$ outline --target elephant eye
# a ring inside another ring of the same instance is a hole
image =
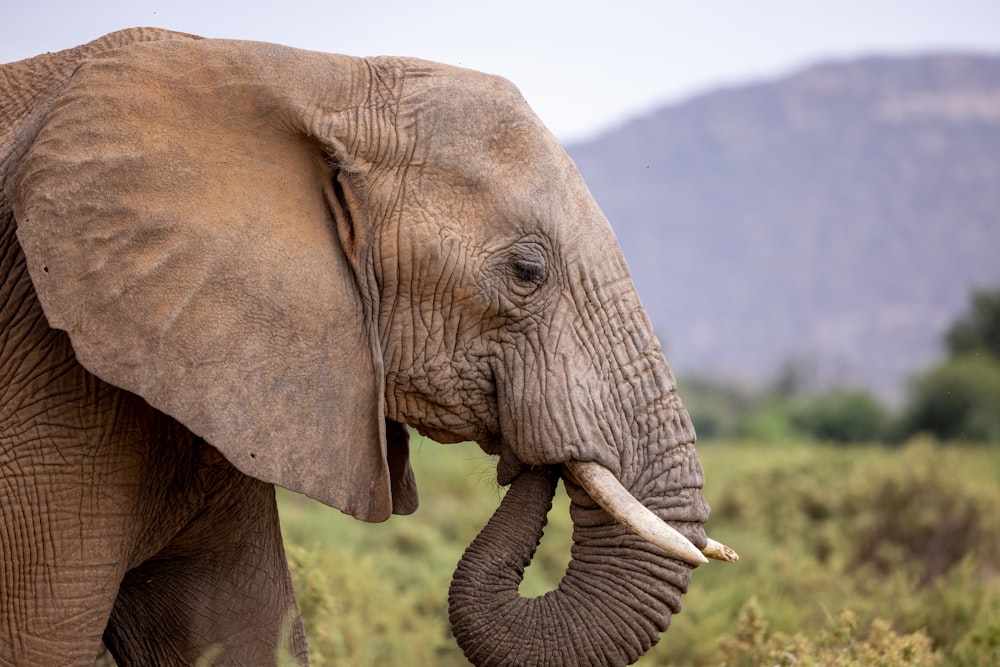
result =
[[[511,263],[511,267],[517,280],[523,283],[537,285],[544,281],[545,273],[544,268],[540,263],[523,260],[515,260]]]
[[[542,241],[529,238],[511,247],[506,254],[505,271],[507,278],[507,284],[512,294],[523,298],[533,295],[548,279],[547,253],[546,244]]]

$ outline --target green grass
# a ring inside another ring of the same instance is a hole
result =
[[[698,569],[669,632],[638,665],[991,665],[1000,663],[1000,455],[996,449],[914,442],[900,449],[736,442],[699,445],[707,480],[705,493],[714,510],[708,533],[739,550],[743,560],[734,565],[711,563]],[[443,446],[416,438],[412,460],[423,500],[416,514],[373,526],[284,491],[278,495],[286,541],[315,664],[382,665],[467,665],[451,636],[447,620],[447,586],[452,572],[465,547],[485,523],[503,494],[494,481],[493,461],[471,444]],[[571,528],[561,488],[541,547],[521,590],[535,596],[555,586],[568,560]]]

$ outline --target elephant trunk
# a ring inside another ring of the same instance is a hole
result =
[[[628,665],[636,660],[658,641],[659,635],[667,629],[672,614],[680,610],[680,598],[690,582],[690,569],[679,561],[668,558],[658,548],[633,535],[616,522],[594,523],[574,517],[572,559],[558,588],[539,598],[522,598],[517,590],[541,537],[558,478],[554,469],[536,468],[517,476],[492,519],[467,549],[456,570],[450,589],[450,616],[454,634],[469,660],[475,665]]]

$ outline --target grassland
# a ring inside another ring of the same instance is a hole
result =
[[[1000,664],[1000,449],[916,441],[896,449],[874,446],[837,447],[812,444],[710,443],[698,446],[707,477],[705,494],[714,509],[709,533],[739,550],[743,559],[736,565],[713,563],[699,568],[671,629],[639,665],[939,665],[984,666]],[[416,438],[412,459],[423,499],[417,514],[376,525],[363,524],[298,496],[283,492],[279,496],[287,547],[316,665],[466,665],[448,629],[446,596],[451,573],[465,547],[490,516],[502,493],[493,479],[493,462],[471,444],[443,446]],[[541,548],[521,588],[525,595],[539,595],[557,584],[568,558],[571,529],[561,488]]]

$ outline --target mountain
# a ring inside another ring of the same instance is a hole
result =
[[[784,364],[798,365],[822,384],[862,385],[891,400],[900,398],[907,378],[940,358],[942,332],[964,311],[973,287],[1000,287],[1000,56],[943,54],[900,58],[881,57],[819,65],[778,80],[719,90],[635,119],[592,140],[567,147],[618,236],[639,291],[672,364],[680,375],[714,375],[758,385],[774,378]]]

